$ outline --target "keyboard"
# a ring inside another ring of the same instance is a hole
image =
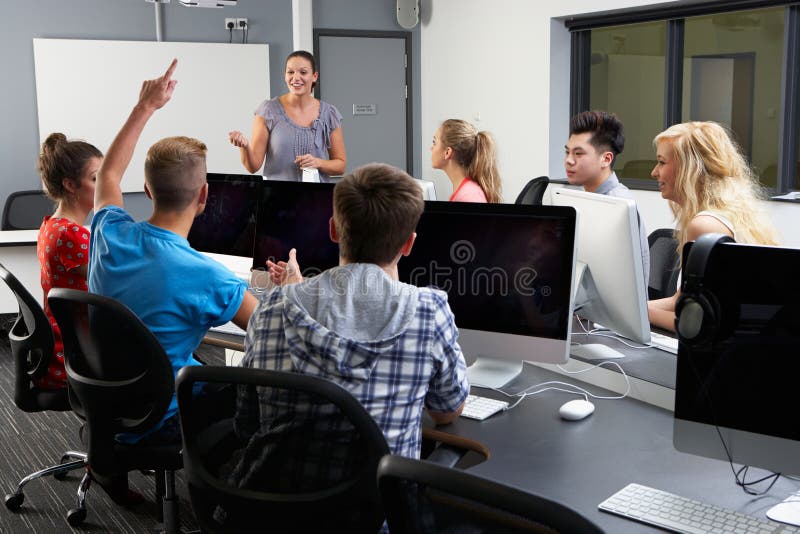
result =
[[[505,410],[508,406],[508,402],[472,395],[468,395],[461,416],[472,419],[481,421],[500,411]]]
[[[673,354],[677,354],[678,348],[678,339],[662,334],[655,332],[651,332],[651,339],[650,343],[653,347]]]
[[[600,510],[675,532],[694,534],[731,532],[736,533],[781,533],[800,532],[799,528],[755,518],[748,515],[637,484],[631,483],[598,505]]]

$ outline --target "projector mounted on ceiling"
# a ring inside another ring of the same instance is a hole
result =
[[[186,7],[198,7],[217,8],[221,8],[227,6],[236,6],[238,0],[179,0],[180,4]]]
[[[178,0],[180,4],[186,7],[197,7],[220,8],[227,6],[237,6],[237,0]],[[171,0],[145,0],[146,2],[155,3],[169,3]]]

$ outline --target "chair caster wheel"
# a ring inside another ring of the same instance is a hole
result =
[[[87,512],[85,508],[76,508],[68,511],[67,516],[67,520],[70,526],[76,527],[80,525],[86,518]]]
[[[5,505],[9,511],[15,511],[19,510],[24,500],[24,493],[13,493],[5,495]]]

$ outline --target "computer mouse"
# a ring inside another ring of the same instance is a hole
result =
[[[585,399],[576,399],[567,402],[560,407],[559,414],[563,420],[576,421],[584,419],[593,413],[595,408],[594,404]]]

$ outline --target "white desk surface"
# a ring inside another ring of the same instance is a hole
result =
[[[13,230],[11,231],[0,231],[0,247],[28,245],[36,245],[38,236],[38,230]]]
[[[38,230],[18,230],[14,231],[0,231],[0,261],[26,288],[37,299],[42,299],[42,291],[40,283],[40,268],[36,252]],[[0,283],[0,313],[18,313],[18,305],[15,297],[5,284]]]

